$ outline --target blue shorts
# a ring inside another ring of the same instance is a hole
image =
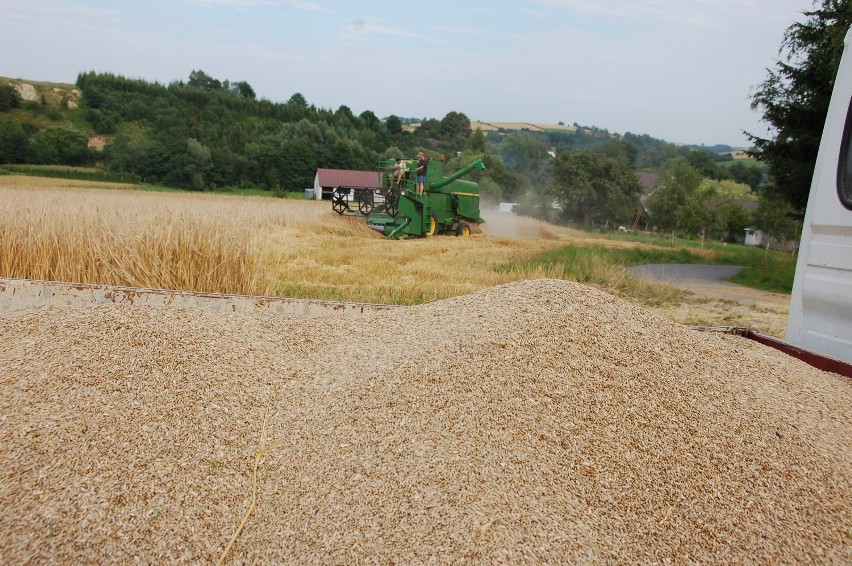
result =
[[[416,178],[416,182],[419,183],[425,183],[425,175],[421,176],[422,175],[418,175]]]

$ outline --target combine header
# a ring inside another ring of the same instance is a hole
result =
[[[479,198],[479,186],[474,182],[460,179],[474,169],[485,170],[484,164],[479,159],[446,178],[443,174],[443,163],[439,161],[428,161],[423,195],[417,195],[413,173],[405,177],[398,187],[396,176],[388,172],[396,161],[390,160],[378,164],[383,173],[381,188],[376,191],[365,190],[351,191],[344,188],[336,190],[332,202],[333,209],[340,214],[355,211],[350,206],[350,199],[356,203],[358,211],[364,216],[369,226],[383,233],[387,239],[430,236],[440,233],[454,233],[459,236],[469,236],[473,227],[485,221],[480,217]],[[415,162],[407,160],[409,172],[414,170]]]

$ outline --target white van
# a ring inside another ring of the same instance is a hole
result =
[[[852,361],[852,46],[852,29],[846,35],[844,52],[838,71],[821,140],[804,221],[785,337],[786,342],[812,351],[843,360]]]

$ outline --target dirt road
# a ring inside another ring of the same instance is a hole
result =
[[[664,306],[657,309],[667,316],[685,324],[716,326],[743,326],[779,337],[783,337],[789,306],[789,295],[761,291],[726,281],[741,270],[741,266],[730,266],[687,264],[650,264],[628,268],[628,272],[635,276],[665,282],[690,292],[699,300],[700,306],[692,302]]]

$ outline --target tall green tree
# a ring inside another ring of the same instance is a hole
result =
[[[222,83],[218,80],[212,77],[201,70],[194,70],[190,73],[188,85],[191,86],[207,90],[218,90],[222,88]]]
[[[564,222],[576,222],[588,227],[594,222],[603,222],[608,221],[618,223],[629,222],[638,208],[641,188],[638,178],[633,171],[623,159],[610,157],[589,151],[561,153],[553,162],[552,184],[547,194],[559,212],[559,219]]]
[[[23,163],[28,161],[30,148],[30,141],[29,136],[19,122],[15,121],[0,121],[0,164],[9,163]]]
[[[19,108],[22,103],[21,98],[17,91],[10,85],[5,85],[0,85],[0,112],[9,110],[13,108]]]
[[[91,159],[91,152],[88,147],[88,138],[83,134],[75,130],[58,127],[51,127],[37,133],[34,137],[31,146],[31,158],[34,163],[68,165],[83,165]]]
[[[485,136],[483,132],[480,128],[476,128],[469,138],[466,149],[475,152],[480,153],[484,153],[486,150],[486,140]]]
[[[386,120],[386,125],[388,132],[392,135],[396,135],[402,133],[402,123],[400,118],[394,115],[390,115]]]
[[[541,139],[528,132],[514,132],[505,137],[498,150],[508,170],[521,174],[530,178],[533,183],[540,184],[546,184],[547,178],[547,166],[552,158],[547,153],[548,147]]]
[[[764,121],[774,130],[774,137],[762,138],[752,134],[747,134],[756,148],[756,154],[769,165],[771,174],[776,182],[777,193],[787,200],[795,209],[802,210],[806,206],[820,140],[846,33],[852,24],[852,0],[814,0],[814,10],[804,12],[806,19],[791,25],[786,31],[779,51],[781,57],[764,82],[758,86],[752,98],[752,108],[762,112]]]
[[[664,172],[663,177],[648,197],[647,204],[653,224],[663,230],[671,230],[679,227],[678,209],[687,203],[691,196],[698,188],[702,180],[701,174],[697,171],[684,159],[677,159],[672,163],[671,167]]]
[[[471,123],[469,118],[463,113],[451,111],[440,121],[440,131],[442,135],[452,138],[463,138],[465,139],[471,135]]]
[[[614,139],[610,139],[594,147],[593,151],[610,157],[622,159],[631,167],[635,167],[638,154],[638,150],[636,146],[623,140]]]
[[[771,195],[772,191],[761,196],[753,218],[755,227],[761,231],[766,239],[767,248],[771,239],[784,240],[796,237],[797,226],[793,218],[794,211],[791,206],[781,199],[775,198]]]

